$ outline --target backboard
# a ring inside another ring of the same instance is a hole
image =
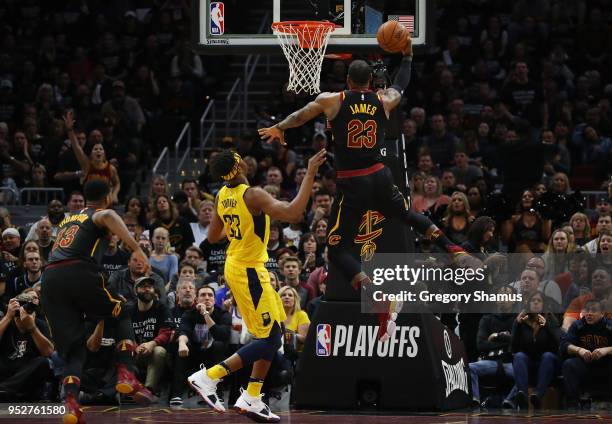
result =
[[[262,53],[283,54],[270,26],[272,22],[295,20],[328,20],[336,24],[328,45],[327,52],[335,53],[381,52],[376,41],[376,32],[380,25],[388,20],[398,20],[412,30],[413,45],[418,47],[432,41],[434,0],[257,0],[253,1],[235,0],[218,1],[204,0],[194,0],[193,39],[199,54],[239,54]]]

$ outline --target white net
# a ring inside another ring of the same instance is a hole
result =
[[[272,26],[273,32],[277,35],[279,42],[288,61],[290,70],[289,81],[287,89],[299,94],[302,91],[312,95],[320,92],[320,77],[322,64],[329,38],[335,24],[327,22],[275,22]]]

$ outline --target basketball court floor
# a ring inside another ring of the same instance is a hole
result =
[[[546,411],[535,414],[521,413],[508,413],[497,411],[475,413],[469,412],[427,413],[366,413],[319,411],[300,411],[279,412],[282,424],[353,424],[397,424],[402,423],[423,424],[515,424],[528,422],[537,423],[612,423],[612,412],[607,410],[588,413],[568,414],[563,411]],[[249,424],[251,420],[232,411],[224,414],[213,413],[209,408],[200,408],[175,411],[165,408],[110,407],[97,406],[85,408],[87,424],[166,423],[199,424],[204,422],[208,424]],[[56,423],[59,417],[11,417],[3,414],[0,418],[1,423]]]

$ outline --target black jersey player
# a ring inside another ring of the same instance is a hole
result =
[[[350,247],[358,231],[362,215],[369,209],[379,210],[386,216],[395,216],[430,239],[434,240],[445,249],[453,253],[463,253],[462,249],[452,243],[428,218],[411,210],[408,203],[395,185],[390,171],[383,163],[380,153],[380,144],[385,140],[385,129],[391,111],[399,105],[403,91],[409,83],[412,60],[411,48],[406,50],[392,87],[375,92],[370,89],[372,74],[371,66],[363,60],[354,60],[349,67],[347,81],[349,89],[338,93],[323,92],[316,99],[272,127],[259,129],[260,136],[269,142],[277,139],[284,145],[284,130],[300,126],[323,113],[330,122],[335,143],[335,164],[337,172],[337,195],[330,217],[330,228],[327,239],[330,260],[337,266],[356,289],[370,284],[371,280],[361,269],[360,261],[352,256]],[[387,338],[395,328],[394,323],[388,321],[390,313],[381,319],[379,336]]]
[[[42,277],[42,304],[49,322],[52,337],[60,357],[66,362],[63,378],[66,408],[64,423],[76,423],[84,421],[78,403],[78,398],[81,372],[86,355],[86,336],[85,319],[100,321],[112,317],[117,319],[117,391],[133,395],[135,400],[142,404],[149,404],[154,396],[135,378],[132,369],[131,356],[135,347],[131,323],[122,306],[122,300],[108,287],[100,261],[107,247],[111,234],[115,234],[133,251],[136,258],[148,265],[148,259],[135,240],[131,237],[127,228],[119,216],[112,210],[106,209],[111,203],[111,191],[109,185],[101,180],[93,180],[85,184],[84,193],[87,200],[86,208],[67,217],[60,223],[56,240],[49,258],[49,263]]]

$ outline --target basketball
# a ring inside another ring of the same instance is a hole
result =
[[[377,39],[378,43],[382,49],[390,53],[396,53],[401,51],[406,45],[406,33],[407,29],[400,23],[397,21],[388,21],[380,26],[377,32]]]

